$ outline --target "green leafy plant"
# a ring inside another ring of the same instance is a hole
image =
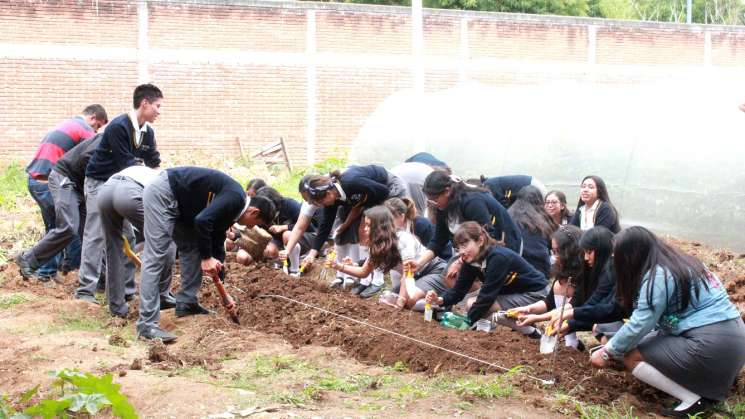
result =
[[[92,417],[98,415],[101,411],[110,408],[112,416],[125,419],[138,419],[137,413],[126,397],[119,392],[120,385],[113,383],[113,378],[110,373],[100,377],[74,370],[65,369],[51,374],[57,378],[54,383],[60,389],[60,397],[43,399],[18,413],[14,406],[21,406],[25,404],[38,394],[39,385],[20,395],[19,400],[11,401],[5,396],[0,403],[0,418],[21,419],[40,417],[45,419],[58,418],[66,418],[82,414]]]

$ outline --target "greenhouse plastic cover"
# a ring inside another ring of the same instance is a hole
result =
[[[575,208],[582,178],[590,173],[601,176],[608,186],[611,200],[618,208],[623,226],[642,225],[661,233],[745,251],[745,116],[737,107],[745,101],[745,86],[742,79],[703,73],[642,84],[622,85],[598,85],[576,82],[553,84],[500,87],[469,83],[439,92],[417,94],[412,90],[400,91],[387,98],[365,122],[353,144],[351,161],[362,164],[379,163],[391,168],[416,152],[426,151],[447,162],[460,177],[525,174],[537,177],[550,188],[566,192],[571,209]]]

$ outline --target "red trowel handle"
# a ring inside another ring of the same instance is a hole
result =
[[[237,324],[240,324],[238,314],[237,306],[235,302],[232,298],[226,291],[220,278],[218,273],[211,276],[220,296],[223,305],[229,313],[231,320]]]

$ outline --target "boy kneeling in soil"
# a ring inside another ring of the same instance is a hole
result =
[[[538,271],[516,253],[508,248],[496,246],[493,238],[477,222],[469,221],[460,225],[454,235],[454,242],[459,251],[463,262],[454,286],[440,297],[435,291],[427,291],[426,302],[432,305],[450,306],[464,299],[475,281],[480,280],[482,284],[477,296],[466,300],[468,311],[468,322],[472,325],[480,319],[485,318],[491,313],[531,304],[545,298],[548,293],[549,285],[544,275]],[[532,326],[521,327],[510,325],[516,330],[533,338],[540,338],[540,333]]]
[[[167,169],[162,172],[145,188],[143,200],[145,246],[142,259],[140,302],[140,314],[137,324],[137,335],[147,339],[160,339],[164,342],[174,341],[176,337],[158,327],[159,315],[159,278],[164,265],[171,240],[178,246],[181,271],[181,287],[176,296],[176,317],[210,313],[198,303],[197,295],[204,275],[215,277],[222,274],[225,255],[224,243],[228,229],[234,222],[249,227],[270,222],[275,216],[275,209],[271,201],[261,197],[248,198],[241,185],[229,176],[217,170],[187,166]]]

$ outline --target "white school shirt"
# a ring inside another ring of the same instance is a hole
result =
[[[414,259],[418,259],[423,254],[426,249],[414,234],[404,230],[397,231],[398,243],[397,247],[403,261]]]
[[[585,204],[579,209],[580,213],[580,230],[584,231],[588,230],[594,227],[595,218],[595,214],[600,204],[599,198],[588,210]]]
[[[117,173],[117,175],[126,177],[130,178],[144,187],[148,186],[161,172],[160,168],[157,170],[146,166],[134,165],[126,168]]]
[[[148,126],[148,122],[145,122],[142,126],[138,126],[138,122],[136,113],[135,109],[129,112],[129,119],[133,126],[135,134],[135,147],[137,148],[141,145],[142,137],[147,131]]]

